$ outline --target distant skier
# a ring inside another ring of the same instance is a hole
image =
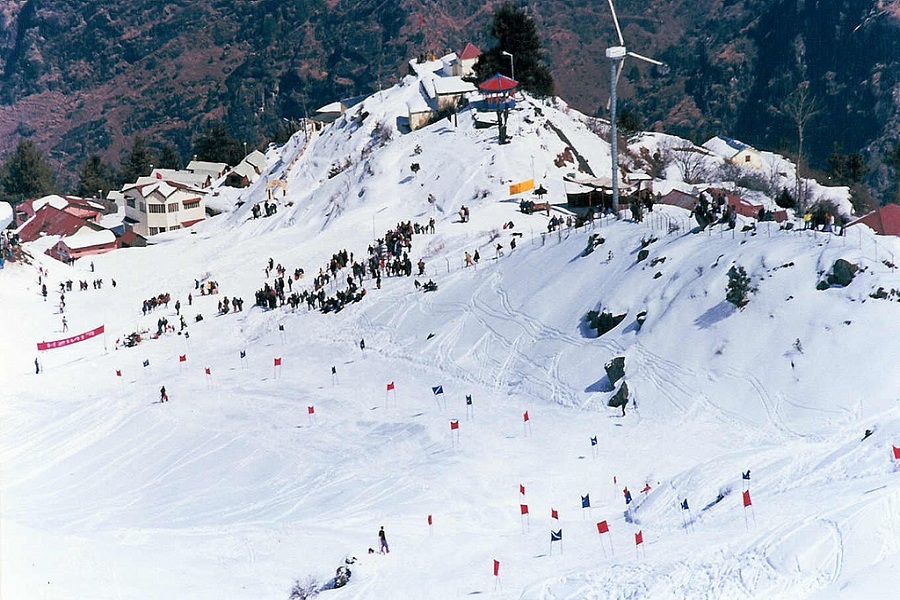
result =
[[[386,540],[386,536],[383,525],[379,530],[378,535],[380,543],[380,553],[384,554],[389,553],[389,549],[388,544]]]
[[[63,316],[62,319],[62,328],[63,332],[67,332],[68,331],[68,327],[67,320],[65,316]]]
[[[35,364],[35,370],[36,374],[40,374],[40,365],[38,357],[37,359],[36,357],[34,362]]]
[[[365,350],[365,343],[364,339],[361,339],[359,343],[359,346],[362,352],[363,351]]]
[[[160,390],[160,402],[168,402],[168,398],[165,386],[162,386]]]

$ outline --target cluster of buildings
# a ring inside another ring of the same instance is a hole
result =
[[[106,198],[85,198],[57,195],[28,200],[15,206],[14,222],[19,224],[12,235],[18,243],[37,242],[35,248],[62,262],[71,262],[83,256],[101,254],[118,248],[144,246],[152,236],[189,227],[205,219],[207,215],[205,197],[218,186],[247,187],[266,170],[266,158],[261,152],[254,150],[232,169],[227,164],[192,160],[184,170],[153,169],[150,174],[109,193]]]

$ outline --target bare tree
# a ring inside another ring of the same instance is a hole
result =
[[[672,161],[678,169],[683,181],[687,183],[693,184],[701,182],[707,177],[708,173],[706,162],[706,156],[703,152],[691,147],[674,148],[671,153]]]
[[[796,196],[798,209],[801,214],[805,211],[805,192],[802,188],[802,182],[803,148],[805,128],[811,120],[821,112],[818,101],[809,89],[809,81],[802,81],[797,87],[787,98],[780,111],[785,116],[797,127],[798,142],[796,188]]]

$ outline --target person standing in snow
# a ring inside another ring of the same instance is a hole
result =
[[[68,327],[67,320],[65,316],[63,316],[62,319],[62,330],[63,332],[67,332],[68,331]]]
[[[160,402],[167,402],[168,400],[167,392],[166,391],[165,386],[162,386],[160,390]]]
[[[378,535],[380,543],[380,553],[384,554],[389,553],[389,549],[388,544],[386,540],[386,536],[383,525],[380,529]]]
[[[362,352],[363,351],[365,350],[365,343],[364,339],[361,339],[359,343],[359,346]]]
[[[36,374],[40,374],[40,366],[39,359],[37,358],[35,358],[35,362],[34,360],[35,366]]]

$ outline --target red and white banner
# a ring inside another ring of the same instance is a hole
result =
[[[105,332],[105,326],[102,325],[94,329],[71,337],[58,340],[46,342],[41,342],[37,343],[37,351],[43,351],[58,348],[84,341],[102,334]]]

